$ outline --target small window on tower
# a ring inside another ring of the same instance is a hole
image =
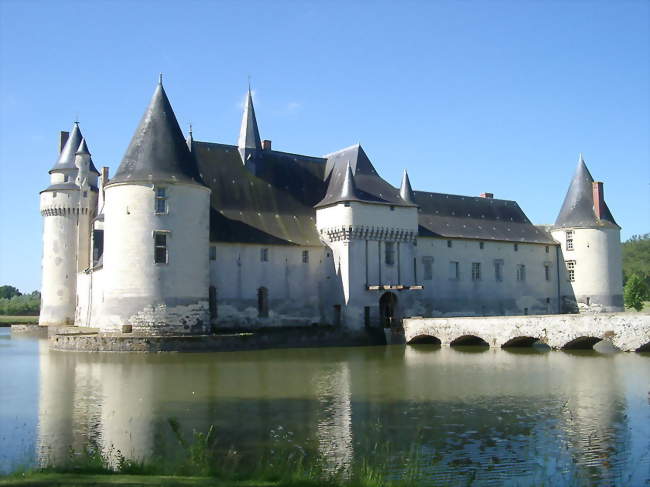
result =
[[[551,266],[549,263],[545,263],[544,266],[545,279],[546,281],[550,281],[551,279]]]
[[[163,214],[167,213],[167,197],[166,188],[162,187],[156,187],[155,190],[155,214]]]
[[[574,260],[569,260],[571,261],[566,261],[566,264],[568,276],[568,280],[572,282],[576,281],[575,280],[575,267],[576,261]]]
[[[69,177],[68,175],[64,175],[64,183],[67,183],[69,181]]]
[[[154,231],[154,263],[167,264],[168,262],[167,239],[167,232]]]
[[[393,242],[386,242],[385,247],[385,265],[390,266],[394,265],[395,261],[395,243]]]
[[[302,253],[302,262],[304,263],[308,263],[309,261],[309,254],[308,250],[303,250]]]
[[[268,262],[269,258],[268,248],[262,248],[260,252],[260,261],[263,262]]]
[[[521,264],[517,266],[517,281],[522,281],[522,282],[526,280],[526,270],[525,265]]]
[[[567,231],[566,232],[566,249],[567,251],[572,250],[574,250],[573,240],[574,232],[571,230]]]
[[[479,247],[480,249],[484,249],[484,242],[479,242]]]

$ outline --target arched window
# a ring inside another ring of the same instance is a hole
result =
[[[268,317],[268,290],[264,287],[260,287],[258,290],[258,317],[263,318]]]

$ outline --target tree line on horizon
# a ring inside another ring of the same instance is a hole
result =
[[[4,285],[0,287],[0,315],[20,316],[39,315],[40,309],[41,293],[37,290],[27,294],[23,294],[16,287],[9,285]]]

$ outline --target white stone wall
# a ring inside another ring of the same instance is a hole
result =
[[[217,294],[217,316],[213,323],[220,328],[235,327],[296,326],[328,322],[327,305],[336,295],[337,284],[331,251],[324,246],[314,247],[214,243],[216,259],[210,261],[210,285],[215,286]],[[258,289],[264,287],[268,290],[269,316],[261,319],[258,315]],[[303,263],[303,251],[308,251],[308,263]],[[262,261],[262,249],[266,249],[267,261]]]
[[[86,327],[97,327],[101,317],[104,292],[103,274],[103,269],[99,269],[77,274],[77,303],[75,321],[75,326]]]
[[[166,184],[168,212],[164,214],[155,214],[155,193],[153,184],[130,183],[110,185],[105,189],[104,277],[104,302],[100,326],[103,331],[121,330],[122,325],[132,325],[134,332],[157,334],[176,333],[202,333],[209,330],[208,305],[209,270],[208,258],[209,226],[209,189],[196,185]],[[167,231],[168,264],[154,263],[154,231]]]
[[[542,314],[558,312],[558,271],[555,245],[519,243],[515,247],[515,243],[460,239],[442,239],[425,237],[418,239],[418,282],[425,287],[421,294],[422,310],[415,310],[420,316],[433,316],[454,315],[458,316],[524,314]],[[424,260],[433,259],[431,280],[425,279]],[[474,280],[472,274],[472,263],[480,263],[480,279]],[[517,265],[525,265],[525,281],[517,280]],[[459,278],[455,279],[450,270],[450,262],[458,262]],[[495,262],[501,262],[502,281],[496,279]],[[549,266],[549,280],[546,279],[545,266]]]
[[[572,229],[557,229],[552,232],[553,236],[561,245],[563,261],[575,261],[575,282],[569,282],[567,277],[567,293],[573,294],[581,310],[612,311],[623,311],[622,262],[620,236],[620,230],[613,228],[574,228]],[[573,230],[573,250],[567,250],[566,245],[566,230]]]

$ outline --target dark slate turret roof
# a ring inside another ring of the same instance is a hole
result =
[[[406,202],[410,204],[415,204],[415,196],[412,189],[408,175],[407,171],[404,170],[402,181],[400,188],[400,197]]]
[[[108,185],[119,183],[151,181],[159,182],[204,184],[199,173],[195,159],[189,150],[163,86],[159,83],[134,135],[119,167],[114,177],[109,181]]]
[[[399,206],[415,206],[401,199],[399,191],[380,177],[361,146],[358,144],[325,156],[327,160],[325,172],[328,183],[327,191],[324,198],[315,206],[320,207],[333,204],[342,201],[356,201]],[[355,197],[344,200],[340,199],[345,181],[348,165],[350,166],[356,188]]]
[[[49,173],[58,172],[64,172],[73,171],[78,169],[75,164],[75,155],[84,139],[81,133],[78,122],[75,122],[66,142],[54,166],[50,169]],[[97,174],[100,174],[97,169],[91,161],[89,170]]]
[[[598,218],[594,210],[593,189],[593,184],[594,180],[587,167],[581,153],[577,167],[554,226],[559,228],[572,227],[589,227],[618,226],[606,204],[604,206],[601,219]]]

